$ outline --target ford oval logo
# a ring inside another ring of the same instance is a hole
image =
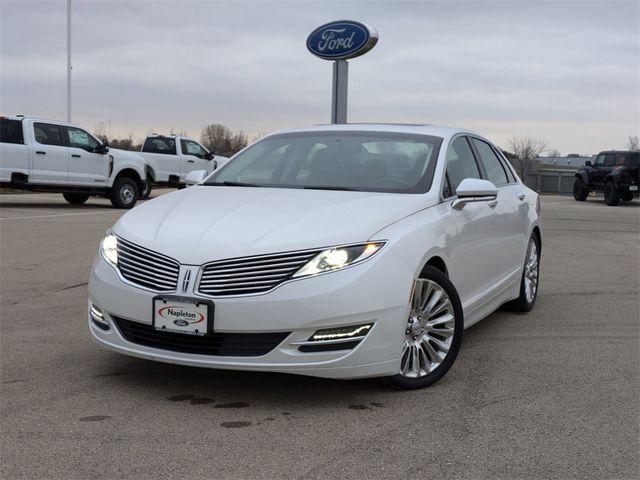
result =
[[[323,59],[330,60],[342,60],[356,57],[361,55],[372,49],[378,41],[378,35],[375,29],[359,22],[345,20],[328,23],[319,27],[310,34],[307,40],[307,48],[313,54]]]

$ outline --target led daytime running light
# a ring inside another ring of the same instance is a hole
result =
[[[366,324],[364,325],[354,326],[331,329],[318,330],[311,338],[310,340],[315,341],[334,340],[346,338],[358,337],[366,335],[372,326],[372,324]]]

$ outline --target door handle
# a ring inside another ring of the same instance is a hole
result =
[[[188,163],[195,163],[195,161],[193,160],[187,160]]]
[[[81,158],[81,155],[77,154],[72,154],[71,156],[74,158]]]
[[[46,152],[44,151],[37,151],[34,153],[41,155],[46,155]]]
[[[525,196],[525,194],[523,193],[519,194],[518,195],[519,200],[524,200]]]
[[[488,201],[487,204],[490,208],[494,208],[496,207],[498,202],[496,198],[495,200]]]

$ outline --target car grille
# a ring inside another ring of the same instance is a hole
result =
[[[179,272],[179,263],[173,259],[147,249],[140,247],[119,237],[117,249],[118,257],[118,267],[123,277],[135,284],[157,291],[174,291],[177,287]]]
[[[217,333],[201,336],[159,331],[150,325],[126,320],[115,316],[111,316],[121,334],[126,340],[139,345],[177,352],[216,356],[234,356],[249,357],[266,355],[275,348],[288,336],[290,332],[262,333]]]
[[[205,265],[199,284],[198,291],[203,294],[211,296],[234,295],[263,293],[272,289],[291,278],[293,274],[322,250],[302,251],[230,259],[218,261]]]

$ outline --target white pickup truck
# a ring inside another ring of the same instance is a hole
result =
[[[186,177],[189,172],[197,170],[205,170],[209,173],[228,161],[227,157],[215,155],[197,141],[187,137],[172,135],[167,136],[152,134],[145,139],[140,152],[147,164],[147,183],[149,187],[143,194],[143,198],[149,195],[151,184],[176,187],[180,188],[184,186]]]
[[[146,163],[139,153],[111,149],[96,137],[77,125],[59,121],[14,116],[0,118],[0,186],[33,191],[61,193],[70,204],[83,204],[91,195],[108,197],[115,208],[131,209],[146,188]]]

